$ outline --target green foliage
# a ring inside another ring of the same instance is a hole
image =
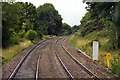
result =
[[[18,54],[24,49],[28,47],[32,44],[30,40],[25,40],[22,42],[19,43],[21,44],[17,44],[13,46],[10,46],[7,48],[2,49],[2,64],[8,63],[6,62],[9,62],[12,58],[13,60],[13,56],[14,57]],[[3,66],[4,65],[2,65],[2,66]]]
[[[120,3],[119,1],[116,5],[115,10],[115,19],[114,20],[116,24],[120,24],[120,19],[119,21],[120,17]]]
[[[94,19],[98,18],[97,19],[103,18],[101,17],[107,18],[111,20],[113,17],[114,10],[116,3],[112,2],[111,3],[107,2],[108,3],[104,2],[99,3],[97,2],[91,2],[93,3],[87,2],[88,7],[87,5],[86,9],[91,13],[91,17]]]
[[[31,29],[28,31],[27,30],[26,37],[26,38],[32,41],[36,39],[37,37],[37,32]]]
[[[18,33],[19,37],[23,39],[24,37],[25,39],[25,34],[26,34],[25,30],[22,30],[22,31]]]
[[[119,28],[120,22],[120,2],[114,3],[115,2],[109,3],[102,2],[100,3],[92,2],[94,3],[87,2],[87,6],[88,5],[86,9],[87,9],[90,14],[91,12],[91,19],[94,19],[99,20],[104,18],[105,20],[110,21],[116,26],[111,26],[117,30],[115,32],[113,31],[110,32],[114,33],[113,32],[116,34],[116,39],[114,36],[110,36],[113,37],[109,39],[113,39],[113,38],[117,40],[110,40],[113,41],[111,42],[112,44],[110,46],[112,47],[113,42],[114,41],[115,41],[115,45],[117,49],[118,48],[120,47],[120,26]],[[103,25],[106,24],[105,22]],[[114,45],[113,46],[114,48]]]
[[[81,35],[84,36],[92,32],[97,30],[101,30],[103,28],[103,24],[97,19],[92,17],[93,13],[91,12],[87,12],[83,18],[80,22],[81,22],[81,26],[80,24],[81,28]]]
[[[33,23],[32,23],[28,21],[27,20],[24,24],[23,22],[22,29],[23,30],[27,31],[26,32],[30,29],[33,29]]]
[[[72,29],[67,23],[63,23],[61,29],[61,33],[60,31],[61,35],[68,35],[72,33]]]
[[[100,47],[99,50],[99,60],[101,64],[106,65],[104,61],[106,52],[106,48],[104,48],[104,46],[105,44],[107,48],[107,45],[109,48],[109,42],[108,44],[109,40],[108,42],[109,39],[106,38],[106,36],[102,35],[107,33],[104,31],[95,31],[91,33],[86,35],[85,37],[80,36],[79,34],[75,34],[70,37],[71,44],[75,47],[77,47],[83,51],[86,52],[87,55],[92,56],[92,44],[94,39],[98,39]],[[111,51],[110,49],[111,53],[111,71],[116,74],[120,77],[120,55],[119,54],[120,50],[113,50]]]
[[[3,42],[2,45],[3,47],[7,47],[15,44],[18,44],[23,37],[24,39],[24,36],[28,30],[33,29],[35,29],[35,21],[37,18],[37,14],[36,7],[32,4],[27,2],[25,3],[21,2],[17,2],[13,3],[3,2],[2,5],[2,27],[3,25],[2,29],[3,35],[2,33],[2,38]]]
[[[92,21],[86,22],[86,24],[82,27],[81,31],[81,35],[84,36],[94,31],[98,30],[102,30],[103,26],[102,24],[95,20],[90,20]]]
[[[109,38],[109,42],[105,45],[107,46],[106,49],[109,50],[117,49],[117,45],[116,34],[116,28],[113,22],[109,21],[106,21],[105,23],[107,36]]]
[[[14,34],[11,39],[11,43],[14,44],[19,44],[20,41],[19,38],[18,34],[14,33]]]
[[[87,21],[91,20],[91,13],[89,12],[87,12],[80,22],[81,22],[81,26],[80,24],[81,28],[85,25],[86,25]]]
[[[116,4],[115,8],[115,12],[114,16],[115,14],[114,21],[117,31],[116,29],[116,35],[117,43],[117,47],[120,48],[120,2],[119,2],[117,3]]]
[[[47,3],[43,5],[38,7],[37,9],[38,15],[38,21],[39,25],[38,30],[42,32],[44,33],[42,34],[56,35],[58,35],[60,31],[60,29],[62,25],[62,21],[61,14],[60,16],[57,10],[56,10],[52,4],[48,3]]]
[[[112,72],[116,74],[120,77],[120,63],[119,62],[120,60],[116,58],[114,58],[111,63],[112,66],[111,67]]]
[[[3,26],[2,31],[3,35],[2,33],[2,39],[4,42],[2,44],[3,47],[7,47],[7,46],[18,42],[15,42],[18,40],[14,38],[16,38],[15,27],[16,25],[17,27],[18,21],[18,17],[16,16],[18,16],[16,7],[12,4],[10,4],[6,2],[5,2],[3,3],[2,4],[2,8],[3,6],[2,13],[2,24]],[[15,41],[13,43],[13,40],[17,40]]]
[[[80,26],[78,25],[74,25],[72,28],[72,33],[73,33],[77,32],[80,28]]]
[[[83,18],[81,22],[81,33],[83,37],[84,35],[86,39],[86,34],[87,36],[91,32],[95,31],[100,30],[105,32],[105,35],[102,35],[107,39],[103,41],[101,41],[103,40],[98,38],[102,36],[95,37],[100,41],[100,49],[103,49],[105,51],[110,50],[108,51],[115,50],[116,50],[120,48],[120,2],[115,3],[115,2],[108,3],[104,2],[99,3],[95,2],[87,2],[87,6],[88,5],[86,8],[88,12],[87,13]],[[120,76],[120,63],[117,62],[120,62],[120,61],[113,60],[112,63],[112,72],[113,72]],[[102,25],[100,29],[96,27],[99,26]],[[88,38],[92,38],[92,36],[91,36]],[[116,54],[118,54],[117,52]]]

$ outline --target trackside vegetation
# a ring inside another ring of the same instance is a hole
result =
[[[0,63],[4,64],[9,61],[14,57],[21,51],[31,45],[36,41],[44,39],[46,39],[57,36],[61,36],[73,34],[69,39],[70,39],[70,43],[75,47],[77,47],[88,54],[91,58],[92,52],[92,44],[94,40],[98,41],[99,43],[99,58],[98,62],[105,67],[107,67],[106,64],[106,55],[107,51],[110,51],[111,55],[110,63],[111,63],[109,70],[116,74],[120,77],[120,2],[93,2],[83,2],[88,5],[87,6],[86,8],[87,12],[83,18],[81,20],[79,25],[70,26],[70,25],[66,23],[62,23],[62,18],[58,11],[55,8],[51,3],[46,3],[37,7],[31,3],[29,2],[2,2],[2,47],[3,53],[2,55],[0,54]],[[2,58],[3,61],[1,61]]]
[[[4,48],[2,51],[2,59],[1,57],[2,61],[1,64],[4,64],[8,62],[14,57],[17,55],[19,55],[17,54],[26,48],[33,44],[33,42],[32,44],[30,40],[23,40],[25,41],[21,42],[20,43],[13,46],[9,46],[8,48]]]
[[[73,29],[71,26],[66,23],[62,23],[62,18],[58,11],[55,8],[51,3],[46,3],[36,8],[32,3],[28,2],[2,2],[2,39],[3,57],[2,55],[3,62],[7,62],[19,53],[20,51],[21,50],[27,47],[33,43],[34,41],[42,39],[49,38],[55,36],[59,36],[68,35],[76,31],[74,26]],[[26,44],[25,46],[21,46],[21,43],[25,43]],[[31,41],[31,43],[27,43],[30,41]]]
[[[2,27],[3,25],[2,32],[3,32],[2,37],[3,42],[2,44],[3,48],[6,48],[15,44],[19,44],[22,40],[27,39],[32,41],[37,38],[42,39],[43,37],[43,35],[56,35],[54,36],[63,35],[68,35],[76,31],[71,27],[71,26],[66,23],[62,23],[62,18],[61,16],[55,8],[51,3],[46,3],[42,5],[40,5],[37,9],[32,3],[28,2],[2,2]]]
[[[80,32],[77,32],[70,37],[69,40],[70,38],[70,43],[71,45],[80,49],[92,58],[92,45],[93,41],[97,39],[99,43],[99,59],[98,57],[99,61],[98,59],[99,64],[100,64],[105,67],[107,68],[106,56],[107,50],[105,49],[109,46],[108,43],[109,39],[103,36],[104,32],[102,31],[94,31],[96,32],[91,32],[91,33],[83,37],[80,35]],[[119,73],[120,67],[120,54],[119,56],[120,49],[115,49],[117,50],[110,50],[111,56],[110,63],[111,63],[110,67],[111,65],[110,69],[112,72],[120,76],[120,71]]]
[[[86,10],[88,11],[85,15],[80,22],[81,22],[80,27],[80,28],[75,34],[70,37],[71,44],[74,46],[79,48],[84,51],[91,57],[92,53],[92,44],[94,40],[98,41],[99,43],[99,60],[98,62],[104,66],[107,67],[106,64],[106,55],[107,51],[110,51],[111,55],[111,62],[110,60],[111,65],[110,70],[114,73],[118,75],[120,78],[120,2],[110,2],[112,3],[106,2],[85,2],[87,5]]]

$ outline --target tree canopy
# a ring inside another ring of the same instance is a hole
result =
[[[43,4],[45,5],[41,5],[37,8],[31,3],[27,2],[23,3],[25,2],[3,2],[2,5],[2,33],[3,31],[2,38],[3,42],[2,45],[3,47],[7,47],[15,44],[19,44],[19,42],[25,40],[23,39],[28,39],[32,41],[37,38],[43,39],[42,38],[42,36],[45,35],[66,35],[71,33],[71,28],[68,24],[65,29],[65,26],[64,28],[62,22],[62,18],[61,16],[52,4],[48,3]]]
[[[107,2],[108,3],[104,2],[99,2],[101,3],[95,2],[86,2],[86,3],[88,6],[86,8],[88,12],[86,14],[81,21],[82,30],[81,33],[85,35],[89,33],[89,32],[93,32],[95,29],[96,31],[97,26],[99,26],[99,28],[97,30],[102,30],[100,29],[104,28],[108,29],[106,31],[110,32],[108,36],[109,37],[111,42],[108,43],[114,44],[113,47],[119,48],[120,46],[120,26],[119,28],[120,22],[120,2],[109,2],[111,3]],[[94,29],[91,31],[89,30]],[[92,23],[92,24],[89,23],[93,22]],[[96,25],[91,25],[94,24]]]
[[[38,7],[37,9],[38,15],[38,22],[40,26],[38,27],[43,29],[41,30],[45,32],[42,33],[46,34],[53,35],[58,35],[60,31],[60,29],[62,25],[62,21],[61,14],[60,16],[57,10],[56,10],[52,4],[48,3],[47,3],[43,5]]]

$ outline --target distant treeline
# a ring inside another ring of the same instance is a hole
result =
[[[37,9],[32,3],[24,2],[26,3],[20,2],[13,2],[9,3],[7,2],[3,2],[2,5],[2,42],[3,40],[2,45],[3,47],[7,47],[11,45],[17,44],[25,39],[30,39],[31,41],[37,38],[42,38],[43,35],[68,35],[76,31],[79,27],[80,26],[76,26],[72,27],[69,25],[65,23],[62,23],[62,18],[60,14],[58,12],[54,7],[53,5],[49,3],[44,3],[46,4],[39,6]]]
[[[86,10],[88,11],[81,21],[81,35],[84,36],[92,32],[97,30],[99,31],[103,31],[105,33],[104,36],[105,37],[109,38],[109,43],[108,41],[107,48],[108,46],[107,50],[117,49],[120,48],[120,2],[86,2],[87,5]]]

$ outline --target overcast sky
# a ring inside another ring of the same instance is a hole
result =
[[[33,3],[37,8],[39,5],[43,5],[45,3],[52,3],[54,6],[57,11],[58,9],[59,14],[62,16],[63,20],[63,22],[65,22],[70,25],[72,26],[75,25],[79,25],[80,23],[80,21],[85,14],[86,13],[86,9],[85,8],[86,4],[85,3],[83,4],[82,0],[17,0],[16,1],[25,2],[29,2]]]

